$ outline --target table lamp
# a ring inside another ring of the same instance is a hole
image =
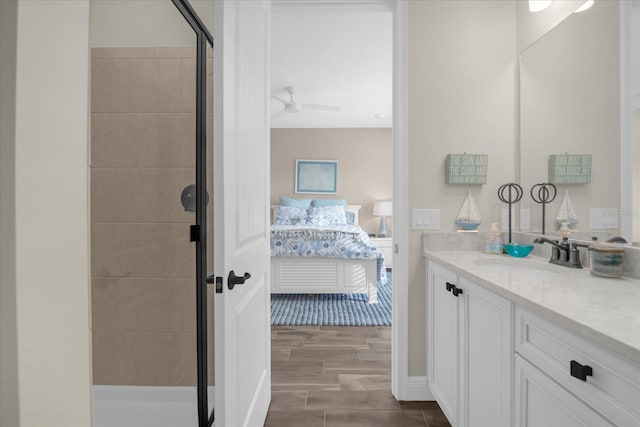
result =
[[[384,201],[380,202],[375,202],[373,208],[373,216],[381,216],[378,234],[379,237],[388,237],[388,231],[386,217],[392,216],[392,201]]]

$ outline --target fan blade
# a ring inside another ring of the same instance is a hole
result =
[[[290,101],[284,100],[284,99],[277,96],[272,96],[272,99],[276,100],[284,104],[288,104],[289,102]]]
[[[341,111],[341,107],[337,106],[328,105],[308,104],[300,104],[301,107],[305,109],[311,109],[329,111]]]

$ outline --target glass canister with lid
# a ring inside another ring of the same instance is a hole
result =
[[[614,243],[591,243],[588,248],[589,249],[590,273],[597,276],[613,278],[617,278],[622,277],[624,265],[624,249],[621,245]]]

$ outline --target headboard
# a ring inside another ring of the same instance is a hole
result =
[[[355,217],[354,221],[354,225],[359,225],[359,210],[360,210],[362,206],[360,205],[350,205],[348,204],[344,206],[346,211],[354,213]],[[273,223],[275,218],[275,209],[277,205],[271,205],[271,223]]]

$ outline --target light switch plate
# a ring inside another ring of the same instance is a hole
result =
[[[440,230],[440,209],[412,209],[412,228],[418,230]]]

